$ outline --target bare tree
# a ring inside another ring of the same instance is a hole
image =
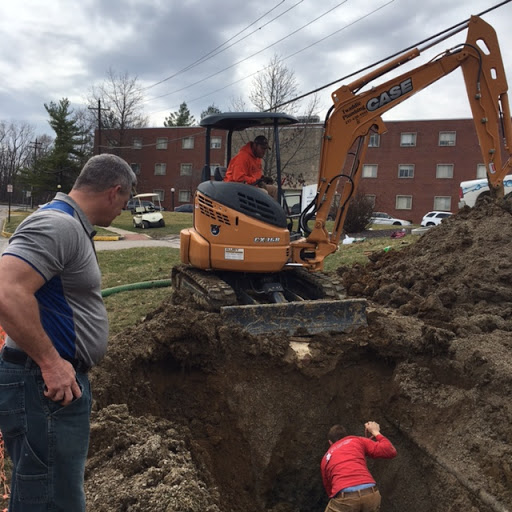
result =
[[[304,108],[301,101],[293,99],[299,95],[297,80],[293,71],[286,66],[278,55],[274,55],[269,64],[254,78],[249,95],[249,99],[257,111],[285,112],[298,118],[300,123],[291,127],[280,129],[281,151],[281,184],[288,188],[300,188],[307,181],[306,177],[312,173],[312,169],[316,170],[318,163],[320,151],[320,140],[318,126],[319,117],[315,114],[318,107],[318,99],[315,94]],[[264,175],[276,177],[277,167],[275,153],[268,151],[264,161]],[[232,100],[231,104],[235,111],[248,111],[244,98],[240,97]],[[272,141],[272,128],[258,129],[258,134],[264,134]],[[241,144],[246,142],[256,133],[250,132],[241,135]]]
[[[98,86],[93,86],[88,102],[90,111],[95,113],[96,127],[99,119],[98,105],[107,110],[101,115],[102,126],[108,146],[126,146],[126,130],[133,128],[140,128],[148,125],[148,118],[144,113],[143,108],[144,94],[136,76],[131,76],[126,72],[122,74],[115,72],[111,67],[104,82]]]
[[[0,198],[5,199],[8,184],[13,186],[13,199],[20,202],[23,198],[23,191],[18,189],[16,186],[17,177],[22,169],[30,164],[33,157],[32,146],[35,131],[33,126],[27,123],[14,121],[9,123],[0,120]]]

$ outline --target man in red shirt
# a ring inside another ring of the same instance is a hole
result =
[[[269,147],[267,138],[262,135],[258,135],[252,142],[249,142],[242,147],[237,155],[231,159],[225,174],[224,181],[245,183],[251,185],[255,185],[266,190],[275,200],[277,197],[277,187],[271,184],[271,179],[263,176],[262,165],[262,159],[265,155],[265,153]]]
[[[329,430],[328,437],[330,447],[321,461],[321,471],[324,487],[330,499],[325,512],[343,512],[347,511],[368,512],[376,512],[380,510],[381,497],[375,482],[366,465],[366,457],[393,459],[397,454],[396,450],[389,440],[380,433],[380,425],[373,421],[365,423],[365,431],[370,434],[373,439],[359,436],[347,436],[344,426],[335,425]]]

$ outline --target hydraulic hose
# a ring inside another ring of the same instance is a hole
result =
[[[163,287],[167,287],[172,285],[171,279],[162,279],[164,280],[148,281],[128,284],[115,287],[107,288],[101,291],[102,297],[107,297],[113,294],[121,292],[142,289],[147,289]]]

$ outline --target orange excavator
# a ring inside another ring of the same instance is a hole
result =
[[[338,277],[322,273],[325,258],[338,250],[349,203],[360,181],[369,136],[373,133],[384,133],[386,128],[381,115],[460,67],[462,71],[491,190],[496,197],[503,196],[503,177],[512,172],[510,149],[512,130],[506,77],[496,34],[493,28],[477,16],[473,16],[454,32],[469,29],[465,42],[440,54],[427,63],[364,91],[360,90],[384,75],[419,56],[421,52],[452,36],[453,32],[420,49],[412,49],[353,82],[342,86],[332,93],[333,104],[325,120],[316,197],[301,215],[299,233],[292,232],[283,207],[262,190],[245,184],[208,180],[200,184],[195,195],[193,228],[183,230],[180,235],[182,264],[171,270],[174,290],[189,293],[206,309],[220,311],[227,321],[235,322],[254,334],[282,331],[296,335],[327,331],[347,331],[366,324],[366,301],[359,299],[346,299]],[[221,114],[212,120],[208,117],[203,120],[205,126],[234,130],[265,123],[251,118],[245,125],[240,121],[247,115],[237,113],[238,125]],[[326,224],[336,192],[341,194],[332,231],[328,232]],[[291,124],[294,120],[283,114],[275,114],[264,122],[277,127],[280,122]],[[351,169],[345,172],[350,155]]]

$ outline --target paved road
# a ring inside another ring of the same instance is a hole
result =
[[[118,250],[136,247],[160,247],[179,248],[179,235],[171,235],[163,239],[157,240],[151,239],[148,235],[135,233],[115,228],[109,228],[114,234],[120,234],[123,238],[117,241],[95,241],[96,250]],[[4,220],[8,217],[8,207],[4,205],[0,205],[0,228],[3,227]],[[0,236],[0,255],[8,244],[8,239]]]

